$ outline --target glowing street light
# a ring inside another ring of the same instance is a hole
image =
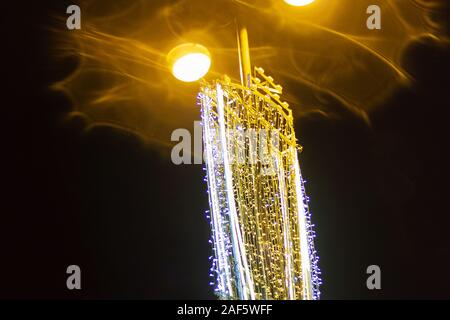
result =
[[[211,57],[209,52],[203,45],[191,43],[186,43],[173,48],[169,53],[167,57],[173,75],[178,79],[184,82],[193,82],[199,80],[207,74],[211,65]]]
[[[310,4],[316,0],[283,0],[288,4],[294,6],[305,6]]]

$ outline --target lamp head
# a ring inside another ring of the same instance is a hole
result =
[[[305,6],[310,4],[316,0],[283,0],[288,4],[294,6]]]

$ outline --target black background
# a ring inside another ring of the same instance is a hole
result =
[[[76,60],[56,65],[49,50],[52,39],[46,29],[52,12],[64,12],[69,3],[62,1],[42,1],[3,6],[1,13],[3,80],[2,108],[5,112],[2,139],[2,190],[0,233],[0,298],[176,298],[205,299],[214,298],[208,276],[210,248],[208,243],[209,227],[203,213],[208,206],[202,166],[177,166],[132,134],[105,126],[83,134],[84,122],[75,120],[64,123],[65,115],[73,109],[69,101],[63,94],[48,90],[49,85],[70,73],[76,66]],[[448,100],[450,65],[449,47],[429,40],[414,44],[404,53],[403,66],[416,80],[411,88],[399,90],[370,116],[374,127],[368,128],[349,113],[333,120],[313,116],[300,119],[295,123],[306,151],[301,156],[303,173],[307,180],[307,191],[312,200],[311,208],[318,235],[317,244],[323,276],[323,299],[359,299],[450,298],[450,247],[448,198]],[[382,271],[382,291],[368,291],[365,284],[367,265],[378,264]],[[82,291],[66,290],[66,266],[76,264],[82,268]]]

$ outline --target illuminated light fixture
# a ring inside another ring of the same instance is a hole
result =
[[[198,80],[205,76],[209,70],[211,65],[211,57],[209,51],[204,46],[193,43],[186,43],[173,48],[169,53],[167,57],[172,73],[178,80],[185,82],[193,82]]]
[[[259,67],[251,68],[249,43],[247,29],[243,25],[237,33],[241,83],[235,83],[227,76],[211,81],[202,81],[197,101],[201,108],[206,178],[210,208],[206,214],[211,226],[211,243],[213,247],[210,274],[216,295],[221,299],[238,300],[316,300],[320,298],[321,275],[314,243],[315,234],[297,154],[303,148],[296,142],[293,113],[288,104],[281,100],[282,88]]]
[[[305,6],[310,4],[314,2],[316,0],[283,0],[288,4],[294,6]]]

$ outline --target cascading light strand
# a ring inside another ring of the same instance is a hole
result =
[[[294,129],[292,112],[287,104],[280,100],[281,86],[275,85],[272,78],[265,75],[261,68],[255,68],[255,76],[250,77],[250,85],[245,87],[241,84],[234,83],[228,78],[210,83],[203,81],[199,98],[199,103],[201,107],[208,189],[210,204],[213,251],[215,256],[212,268],[216,277],[216,294],[223,299],[320,299],[320,272],[314,242],[315,233],[313,229],[297,155],[298,149]],[[269,135],[278,139],[268,139]]]

